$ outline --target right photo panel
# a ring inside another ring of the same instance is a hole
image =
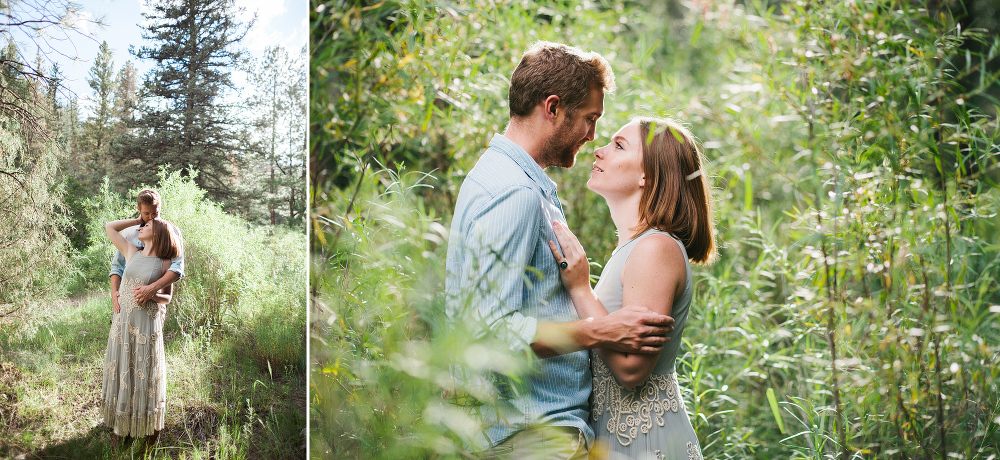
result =
[[[310,1],[309,240],[309,458],[668,459],[993,458],[1000,449],[1000,178],[1000,58],[1000,18],[995,1],[788,2],[784,1],[372,2]]]

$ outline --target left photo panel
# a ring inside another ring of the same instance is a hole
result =
[[[0,0],[0,459],[95,458],[306,458],[307,388],[306,313],[307,269],[306,246],[307,6],[300,0],[84,0]]]

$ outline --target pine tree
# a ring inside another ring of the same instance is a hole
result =
[[[53,128],[58,121],[52,109],[56,104],[50,84],[60,74],[54,69],[51,73],[38,62],[29,67],[22,62],[15,46],[10,42],[0,53],[0,147],[0,257],[0,318],[21,314],[36,301],[58,293],[64,284],[58,277],[44,276],[50,273],[69,273],[65,248],[68,244],[63,232],[67,228],[60,184],[59,163],[62,156]],[[46,76],[36,80],[36,74]]]
[[[127,61],[125,65],[119,70],[115,80],[115,90],[113,102],[113,116],[115,120],[115,134],[119,135],[127,131],[133,126],[134,122],[135,112],[138,107],[138,95],[137,70],[131,61]]]
[[[115,85],[113,55],[106,40],[100,46],[99,52],[89,73],[88,84],[94,91],[93,100],[93,113],[88,122],[88,131],[93,142],[93,155],[101,155],[109,137],[112,131],[111,123],[113,115],[113,97],[116,90]]]
[[[288,83],[285,88],[285,96],[288,103],[286,108],[289,118],[287,142],[288,141],[287,160],[289,181],[287,185],[289,189],[288,203],[290,220],[294,220],[296,216],[305,218],[306,180],[307,171],[306,162],[307,141],[306,132],[308,117],[308,100],[306,87],[308,83],[306,71],[307,49],[303,46],[299,53],[299,57],[293,60],[292,70]]]
[[[123,149],[123,160],[139,159],[133,180],[147,180],[154,178],[159,167],[170,164],[186,177],[194,170],[198,171],[196,182],[212,199],[225,202],[232,198],[232,176],[242,163],[242,158],[237,153],[237,138],[233,127],[240,125],[229,108],[221,104],[226,90],[234,89],[229,69],[238,67],[243,59],[243,51],[237,47],[252,24],[243,24],[237,20],[233,0],[153,0],[149,6],[153,13],[143,15],[149,22],[142,37],[154,44],[133,52],[137,58],[154,60],[157,66],[145,77],[143,92],[147,102],[138,125],[138,141]]]
[[[295,200],[303,200],[305,182],[300,170],[305,164],[304,132],[305,106],[305,72],[303,56],[292,56],[281,46],[266,48],[264,55],[250,72],[253,91],[247,103],[251,113],[256,140],[252,148],[262,169],[264,178],[260,184],[262,193],[266,198],[267,218],[271,225],[294,218],[300,207]]]

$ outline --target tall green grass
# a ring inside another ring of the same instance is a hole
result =
[[[168,328],[166,335],[167,378],[168,392],[166,425],[157,448],[145,452],[152,458],[301,458],[305,423],[305,377],[298,371],[273,378],[247,353],[237,337],[219,338],[207,347]],[[144,455],[142,442],[128,443],[116,450],[110,447],[110,431],[101,424],[97,408],[100,391],[100,366],[107,340],[110,305],[106,298],[94,298],[80,305],[66,305],[49,313],[39,330],[29,339],[11,341],[12,330],[0,330],[0,339],[10,344],[0,356],[5,365],[0,391],[6,395],[0,406],[6,410],[4,422],[0,429],[0,456],[12,458],[23,454],[38,458],[118,458]]]
[[[464,4],[459,22],[453,4],[425,10],[415,3],[379,4],[376,15],[352,24],[353,5],[314,14],[314,92],[334,96],[314,102],[313,146],[324,154],[318,182],[313,181],[313,389],[313,454],[330,458],[390,451],[398,457],[460,456],[461,429],[424,429],[445,419],[433,404],[449,393],[425,382],[463,355],[425,323],[440,321],[444,235],[460,182],[505,117],[503,82],[529,41],[548,38],[603,52],[616,71],[620,92],[608,99],[597,137],[605,139],[633,113],[670,115],[685,121],[704,143],[718,221],[719,261],[695,271],[695,293],[678,370],[687,406],[706,458],[797,458],[992,459],[1000,450],[1000,300],[998,296],[1000,184],[996,88],[999,75],[988,69],[1000,51],[998,39],[959,28],[955,14],[938,2],[821,2],[772,5],[762,2],[704,4],[676,15],[660,2],[518,5],[500,11],[478,3]],[[549,173],[559,184],[569,223],[595,262],[605,262],[615,242],[604,202],[586,189],[587,170],[581,167]],[[434,71],[438,53],[457,57],[446,82]],[[333,35],[319,33],[342,22],[356,26]],[[401,71],[420,80],[409,87],[395,82]],[[441,40],[423,41],[409,31],[431,31]],[[433,88],[441,94],[420,98],[419,88]],[[378,159],[391,170],[370,173]],[[370,48],[350,47],[353,40],[373,42]],[[376,113],[376,118],[340,115]]]
[[[497,402],[496,389],[483,381],[488,372],[519,373],[530,361],[524,356],[508,356],[507,346],[481,334],[476,323],[452,323],[446,315],[443,288],[447,230],[424,210],[414,190],[421,187],[420,175],[401,178],[388,173],[369,176],[354,210],[345,212],[350,196],[312,214],[321,224],[310,276],[316,293],[312,303],[311,406],[311,454],[316,458],[397,458],[457,456],[483,441],[475,414],[485,406]]]

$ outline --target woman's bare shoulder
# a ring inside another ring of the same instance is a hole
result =
[[[684,255],[678,243],[674,238],[667,234],[661,233],[653,233],[643,237],[637,242],[635,247],[630,255],[627,263],[634,262],[646,264],[666,264],[679,263],[683,265],[684,261]]]

